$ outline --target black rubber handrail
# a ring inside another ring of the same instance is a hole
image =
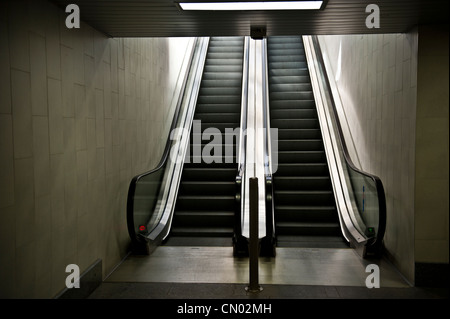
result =
[[[273,183],[271,167],[271,158],[270,139],[271,137],[269,133],[270,127],[270,120],[268,112],[269,107],[268,90],[268,77],[267,70],[268,72],[267,49],[267,40],[266,38],[262,40],[262,56],[263,72],[262,77],[263,99],[263,105],[264,139],[264,176],[265,198],[265,216],[266,234],[261,241],[261,256],[270,257],[275,257],[276,253],[276,240],[275,229],[274,214],[273,191]]]
[[[326,91],[329,96],[333,113],[337,127],[338,136],[342,149],[346,163],[352,170],[372,180],[376,184],[379,212],[379,223],[376,237],[370,238],[366,244],[366,255],[380,255],[382,248],[382,241],[385,233],[386,225],[386,199],[383,184],[380,178],[373,174],[363,171],[355,166],[349,154],[343,133],[335,103],[331,93],[331,88],[325,67],[323,56],[317,36],[312,36],[313,43],[319,62],[318,64],[321,70],[326,86]]]

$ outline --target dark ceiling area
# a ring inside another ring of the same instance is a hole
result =
[[[306,35],[392,33],[401,33],[408,32],[417,25],[434,24],[448,24],[449,10],[449,0],[443,0],[340,0],[327,0],[324,10],[288,11],[283,10],[265,11],[181,11],[173,0],[51,0],[63,9],[69,4],[74,3],[79,6],[81,19],[93,27],[111,37],[175,37],[198,36],[249,36],[251,27],[265,27],[268,36],[301,34]],[[380,28],[367,28],[366,19],[372,12],[366,13],[366,7],[370,4],[376,4],[379,8]]]

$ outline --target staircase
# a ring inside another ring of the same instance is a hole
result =
[[[273,178],[275,221],[275,227],[278,247],[346,247],[341,235],[335,201],[328,168],[313,94],[302,39],[302,37],[269,37],[267,46],[268,52],[269,98],[271,127],[278,128],[278,169]]]
[[[194,126],[201,120],[201,127],[200,132],[191,131],[190,142],[190,156],[184,166],[177,198],[171,233],[166,245],[174,245],[231,246],[234,226],[235,194],[236,190],[235,181],[237,172],[236,149],[237,137],[233,138],[231,143],[225,144],[225,129],[234,130],[240,126],[244,43],[244,37],[212,37],[210,40],[196,108],[194,116]],[[220,142],[207,135],[203,141],[201,134],[208,128],[221,131]],[[205,162],[205,157],[201,153],[211,155],[210,160],[215,159],[212,163]],[[216,152],[221,148],[221,156]],[[195,150],[200,150],[200,154],[196,154]]]

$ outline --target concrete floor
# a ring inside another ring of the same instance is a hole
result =
[[[366,287],[365,282],[369,273],[365,271],[367,265],[373,263],[378,264],[380,271],[380,287],[409,287],[396,270],[384,259],[371,261],[360,258],[353,249],[313,248],[277,248],[277,256],[273,258],[260,258],[259,265],[259,284],[282,285],[313,285],[336,286],[349,286]],[[130,256],[104,281],[109,283],[118,282],[148,282],[205,283],[222,283],[245,284],[249,282],[249,258],[233,258],[232,247],[185,247],[159,246],[151,256]]]
[[[231,247],[185,247],[159,246],[151,256],[130,256],[112,272],[96,290],[90,295],[89,299],[356,299],[384,299],[388,298],[411,299],[425,299],[448,298],[448,289],[430,289],[411,287],[388,261],[382,259],[374,261],[361,259],[353,249],[303,248],[277,248],[277,258],[261,258],[259,265],[259,282],[263,290],[257,293],[250,293],[246,291],[249,281],[249,258],[233,258]],[[367,289],[365,282],[367,277],[366,266],[372,263],[378,264],[380,271],[380,288]]]

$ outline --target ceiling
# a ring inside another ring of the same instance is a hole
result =
[[[254,26],[267,28],[267,36],[301,34],[356,34],[379,33],[405,33],[418,24],[448,23],[449,11],[449,0],[328,0],[324,9],[319,11],[255,11],[223,12],[181,11],[177,6],[174,0],[76,0],[50,0],[64,9],[69,3],[75,3],[79,6],[81,19],[98,30],[112,37],[174,37],[197,36],[241,36],[250,35],[250,28]],[[378,5],[380,12],[380,29],[370,29],[366,27],[365,21],[370,12],[366,14],[366,6],[372,3]],[[218,2],[222,0],[208,0]],[[198,2],[207,0],[195,0]]]

